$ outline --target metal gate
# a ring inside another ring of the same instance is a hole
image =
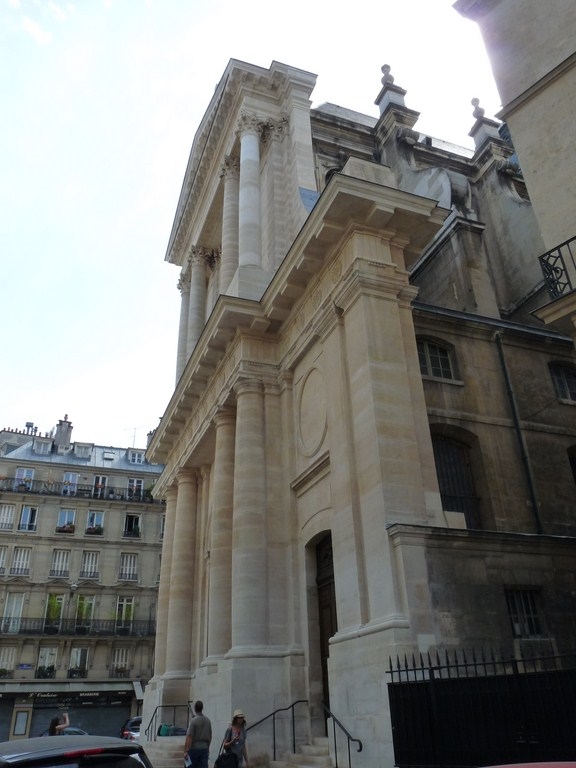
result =
[[[417,766],[474,766],[524,762],[574,760],[576,753],[573,734],[576,717],[576,654],[515,660],[497,657],[494,653],[463,653],[433,657],[429,655],[390,661],[388,689],[396,766]]]

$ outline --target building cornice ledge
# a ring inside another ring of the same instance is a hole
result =
[[[421,525],[415,525],[393,522],[386,525],[389,537],[398,545],[422,543],[425,539],[429,544],[440,546],[451,544],[455,545],[462,544],[469,548],[475,545],[483,548],[489,545],[492,549],[497,543],[500,550],[505,551],[509,549],[518,552],[520,546],[526,551],[541,551],[547,548],[567,547],[573,550],[576,545],[576,537],[568,536],[545,534],[454,528],[444,528]]]

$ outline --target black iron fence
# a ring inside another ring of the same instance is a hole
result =
[[[0,635],[56,635],[123,636],[140,637],[155,636],[156,621],[146,620],[139,620],[125,621],[96,619],[81,623],[76,619],[64,619],[56,620],[40,618],[3,617],[0,621]]]
[[[390,661],[388,689],[395,758],[395,764],[402,767],[425,766],[474,766],[526,762],[573,760],[576,752],[573,733],[576,708],[576,654],[527,658],[506,658],[502,653],[461,653],[421,656]]]

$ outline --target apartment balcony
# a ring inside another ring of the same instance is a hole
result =
[[[96,619],[82,623],[74,619],[48,620],[44,618],[31,618],[5,617],[0,620],[0,635],[17,636],[31,635],[36,636],[48,635],[71,636],[77,635],[98,636],[117,636],[150,637],[155,635],[156,627],[155,621],[143,620],[102,620]]]
[[[34,523],[22,523],[17,525],[17,530],[20,532],[36,532],[37,528],[36,524]]]
[[[120,571],[118,575],[118,581],[138,581],[138,574],[132,571]]]
[[[82,484],[73,484],[61,482],[51,482],[43,480],[25,480],[5,477],[0,479],[0,492],[11,493],[22,493],[92,499],[98,499],[128,503],[164,504],[164,500],[155,500],[148,491],[139,492],[123,487],[108,486],[104,487]]]
[[[122,679],[126,679],[130,677],[130,672],[129,668],[125,667],[111,667],[109,670],[109,678]]]
[[[56,677],[56,671],[54,665],[49,665],[47,666],[39,666],[36,670],[35,677],[42,679],[51,679]]]
[[[56,526],[55,531],[56,533],[69,534],[73,534],[75,531],[75,525],[70,523],[65,525],[60,526]]]
[[[576,315],[576,236],[539,257],[544,279],[551,301],[533,312],[535,316],[547,325],[560,332],[572,337],[576,343],[576,334],[573,319]]]
[[[131,529],[124,529],[122,533],[122,537],[125,538],[134,538],[139,539],[141,536],[141,532],[139,528],[135,528]]]
[[[79,573],[79,577],[82,579],[91,579],[98,580],[99,578],[99,571],[91,570],[81,570]]]
[[[542,255],[539,259],[545,282],[551,298],[556,299],[574,291],[576,287],[576,236]]]
[[[79,679],[83,679],[87,678],[87,672],[86,668],[79,667],[76,667],[68,669],[67,676],[70,679],[78,678]]]

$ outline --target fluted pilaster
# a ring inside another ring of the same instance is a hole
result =
[[[191,253],[190,262],[190,296],[187,333],[187,358],[191,355],[202,332],[205,321],[206,295],[206,260],[203,248],[193,248]]]
[[[243,114],[239,120],[238,133],[240,137],[240,171],[239,194],[239,266],[261,266],[261,249],[260,168],[259,131],[260,121],[255,116]]]
[[[228,651],[231,645],[231,591],[232,573],[231,569],[232,535],[232,514],[234,495],[235,433],[236,414],[232,409],[225,409],[218,413],[215,419],[216,435],[214,465],[212,527],[210,541],[209,600],[208,657],[220,657]]]
[[[226,157],[224,167],[221,175],[224,180],[222,233],[222,250],[220,272],[220,292],[225,294],[234,276],[238,265],[239,243],[239,159],[231,157]]]
[[[192,634],[192,607],[194,587],[194,570],[196,547],[197,495],[197,480],[195,471],[181,470],[178,475],[178,487],[170,573],[170,594],[166,648],[166,674],[173,676],[184,676],[190,674],[190,654]]]
[[[236,384],[237,406],[237,416],[235,450],[232,573],[232,650],[266,644],[267,574],[265,495],[266,484],[263,386],[261,381],[250,380]]]
[[[170,487],[165,494],[166,506],[164,532],[158,596],[156,621],[157,625],[155,644],[155,659],[154,676],[161,676],[166,670],[166,652],[169,596],[170,592],[172,554],[176,514],[176,507],[177,491],[175,487]]]
[[[188,273],[183,273],[178,284],[178,288],[181,294],[181,305],[179,323],[179,329],[177,353],[176,383],[178,383],[186,365],[188,359],[187,352],[187,343],[188,321],[190,297],[190,277]]]

